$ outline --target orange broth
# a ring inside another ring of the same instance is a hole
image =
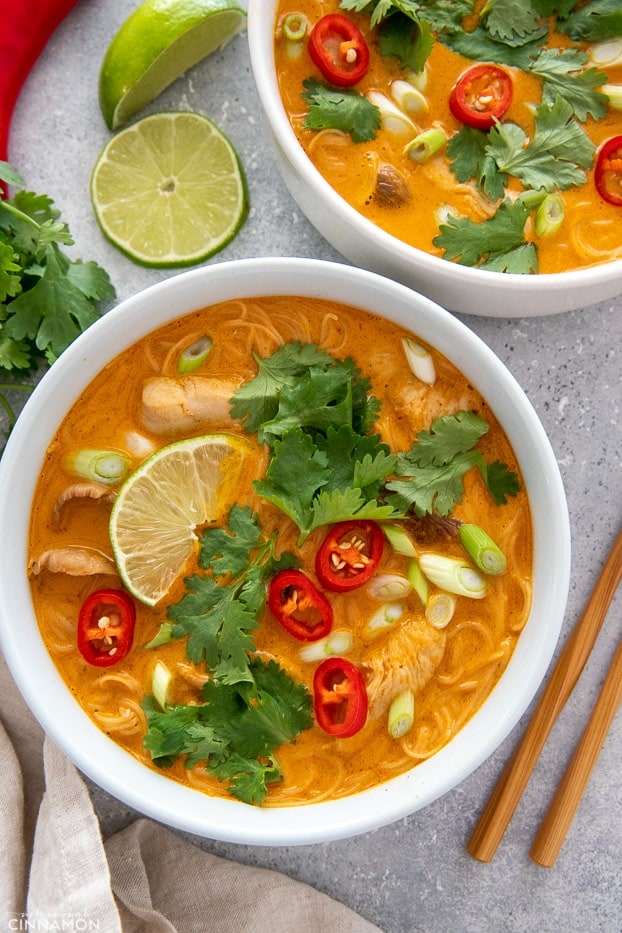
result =
[[[110,362],[85,390],[65,418],[51,443],[34,497],[29,548],[31,561],[47,549],[84,544],[111,556],[108,526],[111,504],[82,498],[65,504],[60,521],[53,519],[58,498],[77,479],[66,470],[65,455],[81,448],[111,448],[127,453],[135,468],[147,454],[138,452],[137,436],[157,448],[185,437],[225,430],[244,435],[243,425],[230,419],[197,425],[194,430],[155,435],[146,430],[140,416],[144,380],[162,375],[184,380],[175,370],[179,350],[208,332],[214,348],[197,373],[242,384],[257,373],[253,355],[268,356],[281,344],[297,340],[316,343],[340,360],[351,356],[371,383],[371,391],[383,404],[376,428],[393,451],[409,449],[416,435],[440,415],[468,409],[480,414],[491,428],[478,445],[487,461],[501,460],[518,473],[517,459],[487,402],[448,360],[432,349],[437,376],[434,386],[421,384],[406,364],[400,339],[407,333],[395,324],[362,311],[321,300],[281,297],[227,302],[195,312],[156,330]],[[483,526],[507,555],[509,567],[503,576],[489,578],[487,595],[481,601],[459,597],[454,617],[445,630],[434,630],[425,620],[421,603],[414,593],[407,597],[404,616],[388,631],[371,635],[365,626],[379,604],[365,588],[330,596],[335,615],[334,629],[349,629],[355,640],[348,658],[370,677],[369,664],[392,652],[391,639],[417,629],[424,654],[426,638],[439,649],[435,670],[416,695],[415,726],[401,740],[389,738],[385,702],[354,738],[333,739],[316,725],[276,752],[284,778],[270,787],[266,806],[286,806],[339,797],[369,788],[411,768],[444,746],[484,702],[505,668],[529,613],[531,598],[532,533],[529,506],[524,489],[502,506],[495,505],[477,470],[470,470],[465,479],[465,497],[452,514]],[[157,649],[144,649],[165,619],[167,606],[180,600],[185,591],[183,578],[197,570],[194,558],[164,600],[153,608],[138,604],[134,645],[124,661],[104,669],[87,664],[76,647],[76,623],[80,606],[90,592],[122,584],[112,576],[72,576],[44,571],[31,578],[34,605],[43,639],[65,683],[83,709],[104,733],[148,767],[155,767],[142,745],[147,723],[140,704],[150,691],[155,660],[162,659],[174,675],[169,703],[198,703],[205,672],[187,661],[184,639],[176,639]],[[298,528],[278,510],[255,494],[250,482],[266,468],[266,450],[255,443],[252,467],[231,499],[254,508],[266,533],[279,528],[279,550],[292,549],[314,580],[314,555],[326,531],[319,528],[297,549]],[[311,686],[315,664],[300,659],[301,643],[286,633],[266,609],[254,638],[259,652],[276,659],[295,681]],[[199,764],[189,769],[180,761],[162,773],[212,795],[228,796],[227,788]],[[386,545],[380,570],[405,574],[408,561]],[[456,539],[444,537],[427,548],[464,556]]]
[[[321,73],[313,63],[303,42],[301,55],[290,58],[282,31],[276,26],[275,49],[276,72],[282,100],[293,129],[303,149],[329,184],[353,207],[374,224],[403,242],[440,257],[444,251],[431,242],[439,232],[438,207],[479,222],[489,218],[497,206],[477,190],[472,182],[459,183],[450,168],[444,149],[427,162],[415,163],[403,154],[404,146],[421,131],[440,126],[449,138],[463,126],[449,111],[449,94],[458,76],[473,63],[436,41],[426,64],[427,84],[424,94],[429,103],[429,112],[412,117],[417,128],[403,136],[381,128],[373,141],[353,143],[348,134],[333,130],[314,131],[303,126],[309,109],[301,96],[304,80],[313,76],[324,83]],[[622,257],[622,209],[605,202],[597,193],[591,168],[585,184],[561,192],[565,206],[565,219],[557,233],[549,237],[537,236],[530,218],[525,235],[537,244],[539,273],[552,273],[585,267]],[[390,98],[390,84],[406,74],[396,57],[379,55],[377,31],[369,31],[369,16],[341,10],[337,0],[280,0],[277,9],[276,24],[293,11],[307,15],[311,27],[323,14],[342,12],[356,23],[367,40],[370,51],[370,65],[366,75],[352,89],[362,94],[378,90]],[[540,80],[518,69],[505,67],[512,75],[514,90],[512,103],[502,121],[518,124],[530,138],[534,127],[532,107],[541,103]],[[376,192],[378,166],[391,165],[399,172],[408,189],[409,197],[399,204],[385,204]],[[622,131],[622,115],[610,107],[605,117],[597,122],[590,118],[583,127],[596,145]],[[622,65],[607,71],[609,83],[622,82]],[[517,194],[522,189],[516,179],[510,179],[510,193]],[[556,44],[563,47],[570,43],[566,36],[556,36]]]

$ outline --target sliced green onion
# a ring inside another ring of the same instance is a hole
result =
[[[368,622],[366,628],[366,634],[374,636],[392,627],[405,613],[405,608],[403,604],[396,602],[383,604],[371,617]]]
[[[451,593],[476,599],[483,598],[486,594],[486,582],[481,574],[464,561],[458,558],[431,553],[427,553],[419,555],[419,561],[421,569],[427,578],[441,589]]]
[[[413,161],[419,162],[423,162],[428,160],[439,151],[445,144],[447,140],[447,136],[444,131],[439,128],[431,128],[420,133],[409,142],[403,150],[403,154]]]
[[[407,557],[413,557],[417,554],[412,540],[405,530],[399,525],[389,522],[381,522],[380,524],[385,535],[394,552]]]
[[[195,371],[205,360],[208,356],[212,348],[213,342],[209,336],[203,336],[195,341],[183,350],[179,357],[177,364],[177,372],[185,374]]]
[[[409,70],[406,76],[408,82],[414,86],[418,90],[422,92],[426,92],[428,85],[428,70],[424,67],[419,73],[412,70]]]
[[[408,578],[412,585],[414,590],[418,595],[424,608],[427,604],[429,595],[429,587],[428,582],[422,571],[419,561],[414,557],[409,563],[407,574]]]
[[[368,100],[379,109],[383,127],[389,132],[398,135],[411,133],[416,129],[413,123],[405,113],[400,109],[385,95],[377,91],[371,91],[367,93]]]
[[[535,229],[537,234],[544,237],[554,235],[560,228],[563,223],[565,215],[565,206],[563,198],[558,192],[547,194],[537,210],[535,218]]]
[[[390,573],[386,573],[375,576],[370,582],[368,586],[368,591],[370,595],[379,600],[386,601],[391,601],[407,597],[412,591],[412,585],[408,579],[402,575]]]
[[[528,188],[527,191],[523,191],[517,198],[516,200],[523,204],[531,210],[534,210],[540,206],[546,197],[547,194],[544,188]]]
[[[593,45],[589,52],[589,59],[594,65],[601,66],[607,66],[622,65],[622,38],[610,38],[602,41]]]
[[[622,85],[618,84],[606,84],[601,87],[601,91],[609,98],[609,105],[614,109],[619,111],[622,110]]]
[[[414,693],[410,690],[405,690],[396,696],[392,702],[389,709],[387,723],[388,730],[391,737],[396,739],[402,737],[409,732],[414,723]]]
[[[309,25],[308,19],[305,14],[298,12],[294,12],[285,16],[281,24],[282,32],[285,38],[292,42],[300,42],[305,38]]]
[[[156,701],[161,708],[165,709],[167,705],[167,697],[173,678],[171,671],[161,660],[157,660],[152,673],[152,693]]]
[[[84,449],[70,454],[65,458],[64,465],[69,472],[86,479],[108,485],[118,484],[127,474],[130,466],[130,459],[119,452],[110,450]]]
[[[345,655],[352,649],[353,643],[353,636],[349,631],[343,630],[335,630],[326,637],[304,647],[300,650],[299,655],[302,660],[307,662],[320,661],[327,657]]]
[[[436,379],[436,372],[433,359],[428,350],[411,338],[402,338],[402,343],[408,364],[413,374],[423,382],[429,385],[433,385]]]
[[[143,647],[146,649],[150,649],[158,647],[168,643],[172,639],[173,624],[169,622],[162,622],[158,631],[154,637]]]
[[[391,95],[398,107],[409,115],[426,113],[429,109],[429,104],[427,99],[421,91],[408,81],[400,79],[392,82],[390,89]]]
[[[429,623],[439,629],[445,628],[449,623],[453,617],[457,602],[456,597],[452,594],[444,592],[439,592],[431,595],[425,610],[425,616]]]
[[[505,555],[484,529],[474,523],[461,523],[458,533],[461,543],[478,568],[485,573],[491,575],[499,575],[504,573],[507,567],[507,560]]]

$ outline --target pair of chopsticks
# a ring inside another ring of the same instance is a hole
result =
[[[605,619],[609,606],[622,576],[622,534],[621,530],[610,552],[582,615],[572,630],[518,748],[499,779],[467,845],[467,851],[476,859],[487,862],[491,861],[516,808],[550,731],[571,693],[584,667]],[[530,851],[531,859],[545,867],[552,867],[559,853],[609,728],[622,698],[622,641],[618,646],[592,713],[556,793],[542,822]]]

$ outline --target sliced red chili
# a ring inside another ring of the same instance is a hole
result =
[[[617,135],[603,142],[598,150],[595,169],[595,184],[600,197],[608,203],[617,206],[622,206],[622,135]]]
[[[316,720],[322,730],[332,736],[342,738],[352,737],[365,725],[368,709],[368,696],[363,678],[357,667],[345,659],[337,657],[329,657],[319,665],[314,674],[314,708]]]
[[[504,69],[492,64],[480,64],[470,68],[461,75],[452,90],[449,99],[450,109],[455,118],[470,127],[482,130],[489,130],[494,124],[495,119],[501,119],[510,106],[513,95],[513,85],[511,77]]]
[[[352,20],[340,14],[329,14],[322,17],[314,26],[309,37],[308,48],[311,59],[328,82],[339,87],[347,87],[356,84],[365,74],[369,68],[370,53],[364,36]]]
[[[277,620],[289,634],[302,641],[315,641],[329,634],[333,623],[332,607],[326,598],[303,572],[294,569],[281,571],[273,578],[269,586],[268,601],[269,608]]]
[[[81,608],[78,619],[77,636],[78,648],[87,662],[95,666],[106,667],[118,663],[127,655],[132,645],[136,614],[135,606],[131,598],[124,591],[111,589],[97,591],[88,596]]]
[[[363,585],[374,575],[382,556],[384,545],[384,535],[380,527],[373,521],[362,520],[338,523],[332,527],[316,554],[316,572],[321,585],[334,592],[346,592]]]

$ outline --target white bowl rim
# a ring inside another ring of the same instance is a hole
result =
[[[198,836],[249,845],[294,845],[328,841],[371,831],[408,815],[455,787],[486,760],[515,726],[536,693],[552,657],[562,625],[570,574],[570,537],[567,505],[558,466],[548,439],[535,412],[516,380],[486,344],[453,315],[399,283],[351,266],[322,260],[263,258],[224,262],[177,274],[119,303],[81,335],[47,372],[27,402],[10,437],[0,464],[0,525],[6,535],[0,571],[0,643],[9,668],[30,709],[51,738],[85,775],[113,796],[150,818]],[[484,705],[443,750],[411,771],[373,789],[340,800],[289,808],[259,808],[201,794],[145,767],[105,736],[79,707],[63,683],[39,635],[26,578],[29,495],[47,447],[65,411],[100,368],[140,336],[185,313],[229,299],[276,294],[326,298],[379,312],[379,307],[391,307],[399,320],[450,358],[464,354],[460,369],[493,402],[492,410],[505,410],[504,427],[520,456],[520,464],[531,496],[547,502],[546,516],[533,512],[536,560],[555,553],[555,576],[545,579],[539,570],[533,582],[539,596],[505,673]],[[522,672],[517,688],[509,683],[515,668]]]
[[[415,255],[419,267],[427,278],[445,278],[457,286],[468,286],[475,275],[482,293],[488,288],[498,289],[500,280],[510,289],[528,298],[551,289],[557,293],[571,295],[578,290],[589,301],[590,288],[609,289],[608,295],[622,291],[622,259],[583,268],[556,273],[539,273],[535,275],[525,275],[470,268],[441,258],[411,246],[375,225],[339,196],[307,157],[292,128],[282,103],[274,73],[267,65],[273,61],[273,36],[272,11],[266,11],[266,0],[249,0],[248,15],[248,36],[251,65],[255,78],[255,85],[265,113],[272,126],[280,148],[297,173],[307,181],[311,189],[311,198],[325,204],[328,216],[339,217],[354,230],[360,230],[370,243],[370,253],[377,249],[385,256],[394,255],[396,264],[412,263]],[[491,317],[534,316],[557,312],[545,311],[533,312],[528,304],[522,313],[513,314],[501,303],[497,311],[489,308],[483,313],[471,307],[467,312]],[[571,310],[567,301],[563,311]],[[580,306],[573,304],[572,310]]]

